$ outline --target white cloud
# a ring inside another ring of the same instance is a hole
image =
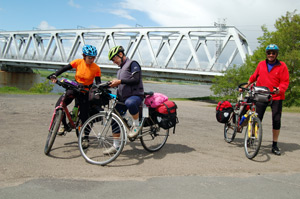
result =
[[[72,7],[79,8],[80,8],[80,5],[75,3],[74,0],[69,0],[68,4]]]
[[[288,11],[294,11],[294,9],[300,6],[300,1],[288,0],[284,1],[278,0],[247,0],[249,1],[241,0],[209,0],[211,1],[203,0],[171,0],[167,1],[163,0],[123,0],[122,3],[123,8],[136,10],[147,13],[152,20],[163,26],[169,26],[178,25],[182,26],[189,25],[199,26],[212,25],[220,19],[226,18],[230,25],[242,24],[249,25],[253,25],[274,24],[275,20],[282,15],[283,15]]]
[[[128,11],[126,10],[116,9],[118,10],[111,10],[110,13],[118,16],[124,18],[131,20],[135,20],[135,18],[129,15]]]
[[[115,28],[128,28],[133,27],[126,24],[118,24],[112,27]]]
[[[274,30],[273,25],[278,18],[286,14],[287,11],[291,12],[300,7],[300,1],[296,0],[247,0],[249,1],[241,0],[172,0],[167,1],[163,0],[122,0],[121,4],[124,9],[135,10],[146,13],[152,20],[161,26],[210,26],[214,25],[214,22],[218,22],[221,20],[226,19],[227,25],[236,26],[241,32],[245,34],[248,39],[250,38],[251,42],[256,42],[257,46],[256,38],[262,35],[261,26],[266,24],[269,30]]]
[[[41,21],[41,22],[38,27],[38,29],[44,30],[55,29],[57,28],[54,27],[49,25],[47,21]]]

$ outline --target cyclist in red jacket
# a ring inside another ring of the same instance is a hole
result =
[[[272,110],[273,136],[272,153],[277,155],[281,155],[280,149],[278,148],[277,144],[279,136],[281,124],[282,107],[282,103],[285,98],[285,93],[289,85],[289,74],[288,69],[285,63],[277,59],[278,54],[279,50],[278,46],[274,44],[271,44],[266,47],[266,53],[267,59],[263,61],[259,62],[259,63],[255,71],[250,77],[246,86],[247,88],[251,83],[256,82],[256,86],[265,86],[267,87],[276,94],[272,94],[273,100],[272,104],[270,105]],[[269,103],[256,102],[256,109],[259,117],[262,121],[265,111]]]

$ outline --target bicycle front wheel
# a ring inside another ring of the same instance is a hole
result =
[[[245,132],[244,146],[245,154],[247,158],[252,159],[258,154],[261,145],[262,139],[262,124],[259,118],[251,116],[253,118],[251,119],[250,117],[250,119]],[[252,123],[251,121],[252,119]]]
[[[60,124],[62,120],[63,115],[63,111],[60,109],[58,110],[57,110],[54,117],[51,125],[50,128],[47,138],[44,150],[44,152],[47,156],[51,150],[52,147],[56,137]]]
[[[235,137],[237,132],[238,122],[238,115],[233,112],[228,122],[224,124],[224,138],[227,143],[229,143],[233,141]]]
[[[78,140],[80,150],[81,154],[88,163],[99,165],[105,165],[115,160],[119,156],[122,151],[126,141],[125,129],[124,125],[122,121],[116,114],[112,113],[109,116],[107,112],[101,112],[95,115],[94,115],[87,120],[81,128]],[[83,139],[85,139],[88,137],[89,142],[89,146],[87,149],[83,149],[82,144]]]
[[[149,152],[155,152],[160,150],[165,144],[168,138],[169,134],[169,129],[166,130],[160,127],[156,124],[151,125],[146,127],[143,127],[142,132],[142,134],[140,138],[141,143],[145,150],[146,150]]]

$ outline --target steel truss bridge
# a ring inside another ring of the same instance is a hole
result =
[[[118,67],[112,64],[108,59],[108,52],[110,48],[116,45],[121,45],[125,48],[127,57],[138,61],[142,67],[143,71],[143,75],[148,76],[208,82],[214,77],[234,64],[242,64],[245,60],[247,55],[252,55],[245,36],[233,26],[226,26],[219,23],[214,26],[196,27],[165,27],[147,28],[143,27],[129,28],[109,28],[56,30],[4,31],[0,32],[0,67],[5,70],[9,70],[10,67],[23,67],[53,69],[57,69],[65,65],[74,59],[83,57],[81,49],[84,44],[90,44],[96,46],[98,50],[98,54],[95,61],[101,68],[102,73],[114,73]]]

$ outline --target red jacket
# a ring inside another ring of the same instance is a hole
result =
[[[281,93],[277,94],[272,94],[273,98],[273,100],[284,100],[285,98],[285,93],[289,85],[289,74],[288,69],[285,63],[281,61],[277,60],[277,64],[274,66],[270,72],[268,72],[267,61],[268,60],[264,60],[259,63],[254,73],[250,76],[249,81],[252,83],[256,81],[256,86],[264,86],[268,87],[271,91],[273,91],[273,87],[279,87]]]

